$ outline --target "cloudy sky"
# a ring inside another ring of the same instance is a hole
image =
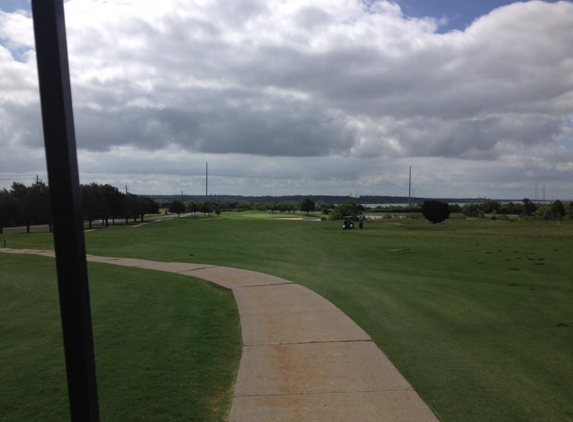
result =
[[[573,200],[573,5],[572,1],[432,0],[67,0],[65,4],[68,46],[81,183],[108,183],[138,194],[205,194],[205,165],[209,162],[209,193],[255,195],[311,194],[407,196],[409,166],[415,197],[443,197],[536,198]],[[0,188],[9,187],[14,180],[31,184],[36,175],[46,180],[31,11],[28,0],[2,0],[0,7]]]

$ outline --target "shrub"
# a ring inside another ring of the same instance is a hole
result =
[[[428,200],[423,202],[422,209],[422,213],[427,220],[433,224],[442,222],[450,216],[450,210],[448,204],[437,200]]]

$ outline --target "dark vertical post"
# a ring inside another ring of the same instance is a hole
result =
[[[409,171],[409,188],[408,203],[408,207],[412,206],[411,205],[411,170],[412,168],[410,166]]]
[[[86,257],[74,128],[64,15],[63,0],[32,0],[32,4],[41,105],[51,204],[54,227],[54,240],[68,387],[71,417],[72,421],[99,422],[97,391]]]

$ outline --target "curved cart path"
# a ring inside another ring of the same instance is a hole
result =
[[[204,279],[232,290],[238,305],[242,330],[243,348],[230,416],[230,422],[328,421],[393,422],[437,422],[437,418],[367,334],[337,307],[309,289],[284,279],[252,271],[216,266],[173,262],[169,263],[135,259],[105,257],[88,255],[88,261],[163,271]],[[53,257],[54,253],[50,251],[0,249],[4,252],[27,253]]]

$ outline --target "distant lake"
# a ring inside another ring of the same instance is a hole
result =
[[[366,208],[386,207],[398,207],[402,206],[403,207],[407,206],[407,204],[405,201],[404,203],[394,204],[387,204],[389,203],[383,204],[359,204]]]
[[[366,208],[387,207],[406,207],[408,203],[388,203],[384,204],[359,204]],[[467,203],[447,203],[451,205],[456,205],[463,206],[469,204]],[[414,205],[422,205],[421,203],[417,203]]]

